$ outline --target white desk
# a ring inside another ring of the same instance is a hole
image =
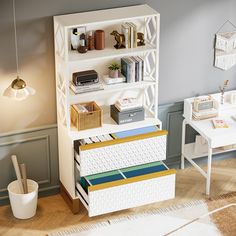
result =
[[[184,160],[187,159],[206,179],[206,194],[209,195],[210,191],[211,171],[212,155],[215,154],[232,151],[236,149],[224,150],[219,149],[219,147],[236,144],[236,121],[232,120],[232,115],[236,115],[236,106],[232,105],[225,101],[225,104],[220,106],[220,115],[216,118],[225,120],[229,127],[230,128],[221,128],[215,129],[211,121],[212,119],[197,121],[192,120],[189,113],[183,113],[185,118],[183,122],[182,133],[182,147],[181,164],[181,168],[184,169]],[[202,136],[206,141],[207,149],[204,153],[204,147],[196,153],[194,150],[194,143],[186,144],[185,145],[186,127],[187,123]],[[207,172],[204,171],[200,166],[196,164],[193,159],[198,158],[204,156],[208,156],[207,163]],[[185,108],[189,112],[188,105],[191,105],[193,98],[185,99]],[[213,96],[218,97],[219,94],[216,94]]]

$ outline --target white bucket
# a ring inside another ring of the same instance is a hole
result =
[[[28,179],[27,178],[28,189],[28,193],[26,194],[21,194],[19,188],[18,181],[14,181],[9,184],[8,186],[8,190],[10,201],[11,206],[13,213],[14,216],[19,219],[27,219],[33,217],[36,213],[38,194],[38,185],[35,181]]]

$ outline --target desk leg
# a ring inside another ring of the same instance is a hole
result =
[[[209,195],[210,193],[210,189],[211,177],[211,173],[212,157],[212,149],[208,143],[208,159],[207,170],[207,174],[206,189],[206,194]]]
[[[181,152],[181,169],[184,169],[184,163],[185,165],[184,160],[185,162],[184,157],[184,151],[185,143],[186,129],[186,120],[183,120],[182,129],[182,137]]]

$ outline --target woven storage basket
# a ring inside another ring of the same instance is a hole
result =
[[[79,112],[77,107],[76,105],[72,105],[71,108],[71,123],[79,130],[91,129],[92,128],[101,127],[102,125],[102,111],[98,105],[93,101],[94,102],[81,103],[79,104],[85,107],[89,112]]]

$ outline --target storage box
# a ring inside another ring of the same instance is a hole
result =
[[[102,126],[102,111],[98,105],[93,101],[93,102],[82,103],[78,104],[81,105],[85,107],[88,111],[89,112],[79,112],[79,110],[76,104],[71,106],[71,122],[78,130],[82,130],[100,127]]]
[[[115,106],[116,105],[111,105],[110,108],[111,117],[115,120],[117,124],[122,124],[134,122],[140,121],[144,120],[144,108],[142,107],[132,109],[123,111],[119,111]]]

